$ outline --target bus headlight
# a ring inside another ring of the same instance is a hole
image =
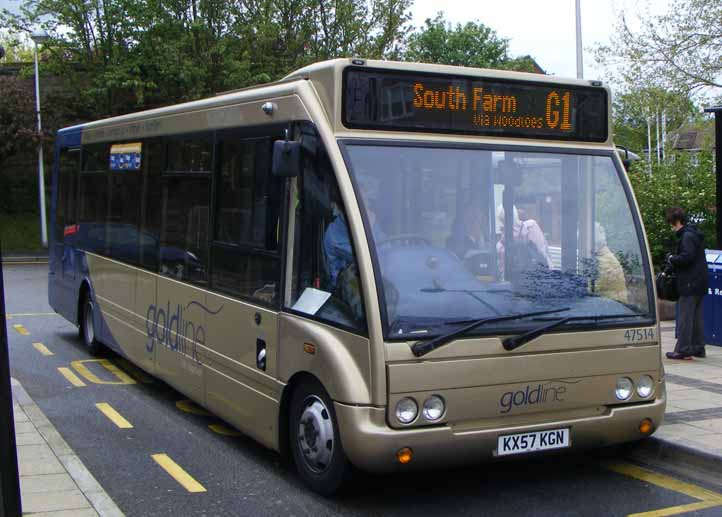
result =
[[[426,399],[423,406],[423,415],[426,420],[432,422],[440,419],[444,413],[445,409],[445,405],[444,401],[439,395],[433,395]]]
[[[408,424],[412,422],[416,419],[418,412],[418,408],[417,403],[412,399],[407,397],[398,401],[396,408],[396,417],[398,421],[404,424]]]
[[[633,392],[634,387],[633,383],[629,378],[625,377],[620,377],[617,382],[615,392],[616,398],[623,401],[629,399]]]
[[[641,398],[646,398],[651,396],[654,392],[654,381],[652,377],[648,375],[643,375],[639,380],[636,387],[637,393]]]

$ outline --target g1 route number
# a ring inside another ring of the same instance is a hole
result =
[[[641,329],[625,330],[624,337],[625,341],[630,342],[637,342],[654,340],[655,336],[654,329],[645,328],[647,329]]]

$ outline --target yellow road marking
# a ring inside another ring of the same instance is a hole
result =
[[[113,408],[107,403],[95,403],[96,407],[109,419],[118,427],[122,429],[126,429],[133,428],[133,425],[129,422]]]
[[[26,336],[30,334],[28,330],[24,328],[25,327],[21,324],[14,324],[13,327],[19,334]]]
[[[693,503],[646,512],[631,514],[627,517],[661,517],[672,516],[709,508],[711,508],[722,505],[722,502],[707,501],[697,503]]]
[[[645,512],[630,514],[630,517],[659,517],[675,515],[692,511],[720,506],[722,506],[722,494],[717,493],[692,484],[681,481],[631,464],[620,462],[604,462],[604,467],[615,472],[674,491],[699,500],[700,502],[692,503]]]
[[[214,432],[224,436],[239,437],[243,434],[223,424],[211,424],[207,426]]]
[[[187,413],[203,416],[213,416],[209,412],[189,400],[181,400],[176,402],[176,407],[180,410]]]
[[[79,360],[71,362],[71,366],[90,382],[97,384],[112,385],[119,385],[136,384],[136,381],[107,359],[90,359],[88,360]],[[85,363],[98,363],[112,374],[119,380],[115,381],[106,381],[101,379],[89,370]]]
[[[34,348],[39,351],[42,355],[46,356],[50,356],[54,355],[43,343],[39,342],[34,342],[33,345]]]
[[[151,457],[172,477],[188,491],[193,493],[206,492],[206,489],[192,477],[183,469],[173,461],[170,457],[165,454],[155,454]]]
[[[64,367],[59,367],[58,370],[70,383],[77,387],[82,387],[86,385],[79,377],[68,368]]]

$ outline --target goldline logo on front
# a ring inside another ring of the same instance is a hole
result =
[[[545,384],[527,385],[524,389],[520,389],[515,391],[508,391],[502,394],[499,404],[501,414],[505,414],[509,413],[516,407],[522,407],[555,402],[563,402],[567,389],[565,386],[555,386],[551,381]]]

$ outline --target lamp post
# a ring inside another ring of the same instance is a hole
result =
[[[580,0],[575,0],[575,8],[576,42],[576,62],[577,78],[582,79],[583,77],[583,56],[582,41],[580,4]]]
[[[42,245],[47,248],[48,244],[45,197],[44,168],[42,139],[38,144],[38,172],[39,194]],[[36,107],[37,121],[37,132],[39,136],[42,130],[39,89],[38,45],[47,41],[49,37],[43,29],[37,29],[32,33],[31,38],[34,42],[35,86]]]

